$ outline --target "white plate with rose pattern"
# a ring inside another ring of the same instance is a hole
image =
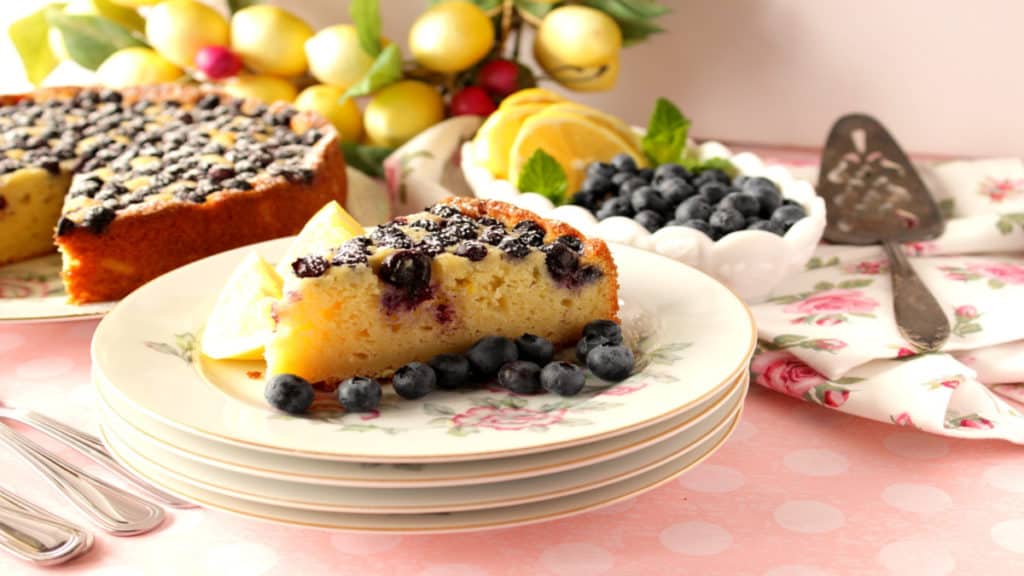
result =
[[[631,337],[638,360],[634,374],[619,384],[609,384],[591,376],[580,395],[568,399],[552,395],[520,396],[492,387],[452,392],[438,392],[418,401],[404,401],[387,391],[378,412],[370,414],[345,413],[334,409],[319,410],[306,417],[289,416],[271,409],[263,399],[263,362],[215,361],[199,355],[197,338],[225,280],[247,253],[254,250],[274,262],[291,242],[286,238],[222,253],[188,265],[156,279],[125,298],[99,324],[92,343],[93,368],[110,386],[108,392],[147,416],[187,432],[249,448],[312,458],[373,462],[448,462],[520,455],[577,445],[619,435],[671,418],[728,386],[753,352],[757,334],[749,310],[733,293],[707,275],[664,257],[630,247],[612,245],[612,253],[619,268],[621,315],[625,332]],[[616,391],[626,388],[633,392],[624,395]]]
[[[61,258],[56,253],[22,262],[0,266],[0,322],[31,322],[88,319],[102,316],[114,306],[115,302],[106,302],[78,305],[68,303],[61,276]]]

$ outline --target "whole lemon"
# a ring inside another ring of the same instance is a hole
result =
[[[495,44],[495,33],[493,24],[484,11],[476,5],[463,0],[454,0],[437,4],[419,16],[410,29],[408,39],[410,50],[417,63],[430,70],[448,73],[466,70],[484,58]]]
[[[311,86],[303,90],[295,100],[294,105],[297,109],[316,112],[325,117],[338,130],[341,140],[345,142],[357,142],[361,140],[363,135],[362,115],[356,102],[351,98],[346,100],[344,104],[339,103],[345,90],[339,87],[321,84]]]
[[[347,89],[362,79],[373,64],[374,58],[362,49],[355,26],[344,24],[339,24],[322,29],[305,42],[305,51],[311,74],[320,82]],[[389,45],[390,41],[382,37],[381,42],[382,47]]]
[[[137,31],[142,31],[145,25],[145,20],[134,10],[117,4],[110,0],[73,0],[64,7],[63,13],[71,15],[91,15],[100,16],[112,21],[130,30]],[[65,45],[62,33],[57,27],[50,27],[48,31],[48,42],[51,50],[59,60],[66,60],[70,58]]]
[[[181,68],[193,68],[196,52],[209,45],[226,45],[229,41],[229,26],[227,21],[214,9],[196,0],[167,0],[152,8],[147,17],[145,30],[146,36],[151,46],[168,60]]]
[[[225,92],[239,98],[251,98],[268,103],[279,101],[292,102],[295,98],[297,90],[293,84],[284,79],[272,76],[262,75],[243,74],[230,78],[221,84]]]
[[[279,7],[267,5],[255,5],[243,9],[234,14],[231,20],[231,49],[241,57],[246,66],[258,73],[289,77],[302,75],[307,70],[307,63],[304,45],[309,38],[313,36],[313,29],[301,19]]]
[[[534,54],[538,63],[550,77],[571,90],[582,92],[602,91],[613,88],[617,81],[619,70],[619,58],[617,54],[609,61],[600,65],[584,66],[575,65],[560,59],[555,55],[547,51],[543,45],[535,44]]]
[[[615,20],[605,13],[596,9],[578,5],[570,5],[555,9],[546,15],[537,31],[534,46],[535,52],[545,52],[553,59],[572,66],[584,67],[601,66],[607,64],[620,52],[622,45],[622,35],[621,30]]]
[[[112,3],[117,4],[123,6],[135,8],[143,6],[147,6],[159,3],[164,0],[111,0]]]
[[[397,147],[404,143],[423,130],[441,121],[444,117],[444,103],[442,97],[434,87],[423,82],[412,80],[405,80],[390,85],[378,91],[372,98],[366,108],[364,118],[364,125],[370,143],[378,146]]]
[[[171,82],[181,77],[183,71],[154,50],[143,47],[131,47],[116,51],[103,61],[96,71],[97,76],[101,83],[112,88],[120,88],[137,85]]]

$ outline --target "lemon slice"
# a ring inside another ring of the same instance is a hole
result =
[[[551,104],[565,101],[565,98],[554,92],[541,88],[528,88],[516,92],[506,97],[500,104],[499,109],[509,108],[523,104]]]
[[[613,131],[631,146],[631,154],[643,168],[646,164],[642,150],[640,137],[628,124],[619,118],[596,109],[579,103],[566,101],[553,104],[544,109],[544,114],[554,114],[560,112],[573,113],[587,118],[600,125]]]
[[[615,132],[587,117],[563,111],[550,112],[546,111],[526,119],[514,143],[509,156],[510,180],[518,185],[519,171],[537,149],[542,149],[558,161],[566,173],[568,194],[572,194],[580,188],[588,164],[597,161],[607,161],[621,153],[631,154],[639,161],[630,144]]]
[[[473,154],[476,161],[484,166],[497,178],[507,178],[509,169],[508,162],[511,149],[520,129],[527,118],[544,110],[547,105],[536,103],[525,103],[521,105],[508,108],[501,108],[493,113],[480,128],[474,141]]]
[[[292,274],[291,263],[297,258],[313,254],[325,255],[332,249],[337,247],[353,237],[364,235],[365,231],[358,221],[342,208],[336,201],[332,201],[319,210],[305,225],[297,236],[288,247],[284,255],[279,261],[276,268],[278,275],[286,277]]]
[[[271,305],[282,296],[282,280],[270,264],[253,251],[243,261],[230,276],[220,293],[208,321],[201,340],[201,352],[207,356],[216,359],[258,359],[262,357],[265,339],[273,329]]]

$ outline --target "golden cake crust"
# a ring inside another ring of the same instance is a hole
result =
[[[290,120],[292,130],[299,133],[314,127],[325,134],[311,148],[315,158],[311,166],[313,177],[310,183],[295,183],[260,172],[252,182],[252,190],[224,190],[211,193],[202,204],[173,199],[143,202],[119,209],[113,221],[99,234],[77,226],[56,237],[56,243],[63,255],[63,275],[70,302],[81,303],[119,299],[147,281],[187,263],[212,254],[252,243],[295,234],[316,211],[333,199],[344,205],[346,194],[345,165],[335,129],[325,119],[311,112],[298,112]],[[163,84],[119,89],[125,105],[144,100],[155,102],[176,101],[190,107],[207,94],[225,94],[188,85]],[[85,88],[55,87],[24,94],[0,96],[0,105],[10,105],[27,98],[42,100],[72,98]],[[268,105],[269,112],[290,108],[285,102]],[[245,100],[242,105],[258,105],[257,101]]]
[[[472,217],[490,216],[510,227],[525,220],[531,220],[542,226],[546,233],[561,236],[569,235],[581,240],[584,248],[583,256],[588,259],[592,258],[599,262],[603,273],[614,286],[618,286],[617,268],[606,243],[601,239],[587,237],[573,227],[563,222],[541,218],[535,213],[504,202],[474,198],[452,196],[440,201],[439,204],[449,205]],[[608,309],[611,313],[610,319],[618,321],[618,312],[619,308],[617,290],[609,295]]]

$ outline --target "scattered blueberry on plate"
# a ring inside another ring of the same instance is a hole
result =
[[[703,232],[715,241],[730,233],[743,230],[761,230],[782,236],[799,220],[807,215],[804,208],[790,200],[784,199],[777,185],[767,178],[739,176],[734,179],[720,168],[708,168],[694,174],[681,165],[672,163],[659,165],[653,170],[640,170],[627,154],[607,162],[596,162],[589,165],[582,187],[573,197],[572,202],[591,211],[600,220],[616,216],[631,218],[652,233],[669,225],[689,227]]]

